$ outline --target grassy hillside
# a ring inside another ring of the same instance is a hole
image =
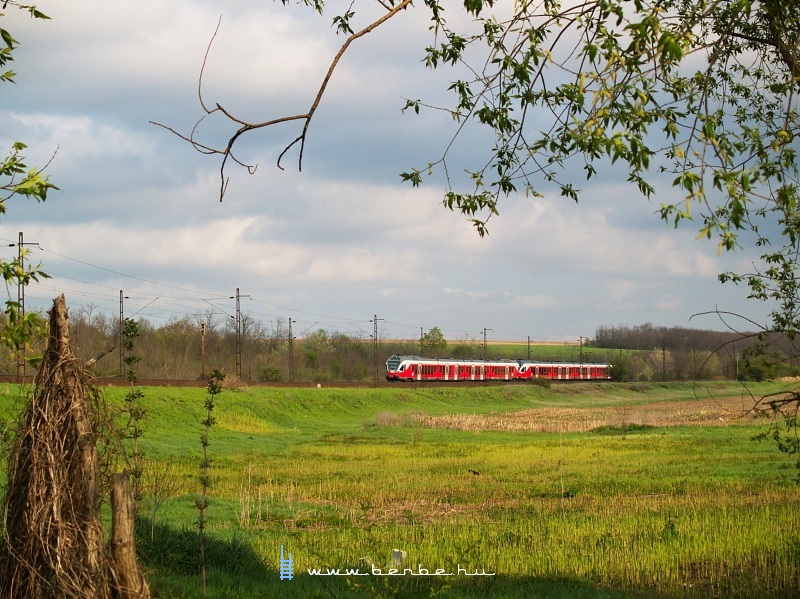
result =
[[[766,423],[736,414],[751,401],[737,385],[718,383],[697,388],[690,385],[571,385],[546,389],[523,385],[452,389],[227,389],[219,398],[210,446],[213,480],[209,527],[209,597],[622,597],[793,596],[800,585],[800,494],[790,462],[771,445],[750,440]],[[153,590],[161,597],[200,597],[195,526],[204,396],[203,389],[146,388],[144,403],[148,413],[143,444],[150,471],[144,482],[149,494],[163,494],[173,481],[176,486],[152,519],[152,499],[146,496],[141,503],[140,549]],[[404,550],[407,556],[400,568],[442,570],[454,576],[376,576],[373,567],[387,573],[393,549]],[[281,544],[294,557],[294,580],[280,580],[277,569]],[[0,386],[0,408],[13,413],[17,387]],[[363,576],[318,576],[307,570],[359,568]],[[108,388],[109,403],[119,406],[124,390]],[[761,386],[756,393],[772,391],[775,386]]]

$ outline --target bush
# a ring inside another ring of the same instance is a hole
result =
[[[258,380],[261,382],[278,382],[283,380],[283,372],[280,368],[273,366],[263,366],[259,369],[258,376]]]
[[[609,374],[613,380],[623,382],[628,381],[630,372],[630,365],[627,359],[620,355],[611,366],[609,369]]]

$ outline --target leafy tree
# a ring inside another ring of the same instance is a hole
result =
[[[269,365],[265,365],[260,368],[258,372],[258,380],[262,382],[277,382],[283,380],[283,370],[275,366]]]
[[[0,341],[15,352],[25,348],[41,326],[36,313],[24,313],[23,307],[19,301],[12,299],[12,286],[26,286],[32,281],[49,278],[39,265],[31,266],[24,263],[29,251],[21,248],[17,258],[9,261],[0,260],[0,273],[5,281],[7,294],[4,312],[6,318],[5,325],[0,332]],[[49,190],[58,189],[42,173],[42,169],[28,167],[23,153],[27,146],[20,141],[14,141],[6,156],[0,159],[0,214],[5,214],[7,202],[16,196],[45,201]],[[11,83],[15,81],[16,73],[9,68],[18,43],[5,28],[0,27],[0,83]],[[27,11],[33,19],[49,19],[34,6],[20,4],[14,0],[9,0],[3,3],[3,9],[10,7]]]
[[[422,335],[420,344],[423,355],[428,355],[436,357],[442,356],[446,354],[447,346],[447,342],[441,330],[437,327],[433,327],[426,333]]]
[[[794,0],[592,0],[586,2],[463,0],[467,20],[454,17],[452,27],[439,0],[424,0],[420,9],[430,13],[432,41],[425,51],[425,64],[431,69],[448,68],[461,77],[451,82],[452,105],[432,107],[421,100],[406,100],[406,110],[444,109],[459,125],[443,154],[403,173],[401,178],[416,186],[435,171],[443,172],[448,182],[443,205],[467,216],[482,236],[504,198],[522,193],[540,195],[545,187],[555,185],[561,195],[578,201],[580,191],[571,175],[579,169],[590,180],[611,162],[643,196],[664,198],[660,216],[674,225],[693,218],[701,236],[716,239],[722,252],[750,242],[763,250],[761,263],[750,273],[722,273],[720,279],[747,285],[753,298],[778,302],[769,328],[795,335],[800,326],[797,263],[800,210],[797,199],[797,93],[800,89],[800,5]],[[254,122],[242,119],[218,103],[204,100],[200,75],[199,99],[204,112],[228,118],[234,129],[225,146],[208,146],[192,135],[180,135],[200,151],[221,156],[221,197],[227,185],[225,169],[229,159],[244,166],[231,152],[242,135],[278,124],[297,123],[301,130],[278,157],[278,167],[289,150],[297,146],[300,168],[309,127],[338,63],[351,45],[389,20],[407,14],[411,0],[380,1],[383,12],[376,20],[360,24],[355,5],[332,17],[335,32],[345,37],[308,111]],[[480,164],[466,165],[467,179],[451,179],[453,148],[470,126],[488,130],[495,141]],[[323,0],[302,0],[322,16],[328,7]]]
[[[614,360],[609,372],[609,373],[613,380],[620,381],[627,381],[630,373],[630,362],[628,356],[624,356],[621,350],[618,355]]]
[[[776,373],[776,356],[758,355],[746,356],[740,368],[737,379],[743,381],[754,381],[759,382],[774,378]]]
[[[430,15],[432,41],[425,50],[425,63],[429,69],[453,69],[451,105],[433,106],[420,99],[405,100],[408,111],[442,110],[458,123],[452,140],[445,140],[443,153],[400,174],[402,179],[417,187],[435,171],[447,178],[444,206],[467,217],[482,237],[505,199],[523,193],[537,197],[553,185],[563,197],[578,201],[581,191],[573,177],[577,171],[590,180],[601,170],[620,173],[645,198],[659,198],[661,219],[676,226],[691,219],[700,236],[715,240],[721,253],[749,244],[762,254],[749,272],[720,273],[720,281],[744,285],[753,299],[767,301],[773,309],[761,335],[784,334],[793,341],[800,330],[800,208],[797,165],[800,77],[800,4],[795,0],[587,0],[579,3],[550,0],[463,0],[463,13],[451,20],[439,0],[424,0],[419,8]],[[232,154],[240,137],[263,128],[295,122],[300,130],[277,157],[277,165],[295,147],[300,169],[309,128],[339,61],[352,44],[390,20],[406,15],[412,0],[377,0],[383,12],[378,18],[360,24],[355,2],[331,18],[335,31],[345,38],[307,111],[250,121],[203,97],[201,70],[199,96],[204,113],[229,119],[233,129],[226,145],[215,147],[196,139],[197,126],[188,136],[175,132],[201,152],[220,156],[220,198],[225,193],[228,160],[254,170]],[[478,164],[455,165],[456,146],[471,126],[488,131],[493,140]],[[322,16],[328,7],[323,0],[301,0]],[[783,405],[797,407],[800,396],[792,394]],[[467,178],[450,177],[465,170]]]

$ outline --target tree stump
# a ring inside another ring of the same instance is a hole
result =
[[[15,439],[9,453],[7,490],[3,505],[3,535],[0,541],[0,596],[18,599],[65,598],[108,599],[114,594],[125,599],[149,597],[149,590],[140,584],[138,595],[124,594],[112,584],[123,571],[128,578],[129,562],[116,567],[106,550],[100,511],[101,502],[97,423],[106,416],[94,388],[84,377],[83,366],[69,347],[68,315],[65,300],[63,294],[55,299],[49,314],[49,337],[42,363],[35,377],[32,391],[17,424]],[[129,543],[133,546],[132,529]]]

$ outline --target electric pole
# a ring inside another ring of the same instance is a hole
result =
[[[293,382],[294,367],[293,352],[293,341],[294,339],[292,331],[292,325],[293,321],[290,317],[288,320],[288,334],[289,356],[289,381]]]
[[[201,323],[200,327],[201,337],[201,378],[205,380],[205,343],[206,327],[206,323]]]
[[[235,319],[236,335],[236,365],[235,369],[237,377],[241,380],[242,374],[242,324],[240,305],[240,297],[246,297],[250,298],[250,295],[240,295],[240,289],[237,287],[235,296],[236,304],[236,315]]]
[[[123,290],[120,290],[119,297],[120,312],[119,313],[119,377],[124,376],[124,303]]]
[[[373,341],[373,383],[376,388],[378,384],[378,365],[377,358],[378,336],[378,320],[385,321],[385,319],[379,319],[376,314],[371,322],[374,324]]]
[[[23,232],[20,231],[18,237],[18,263],[21,272],[24,272],[24,245],[40,245],[36,242],[24,242]],[[25,315],[25,284],[22,277],[18,277],[18,304],[20,312],[20,318],[23,319]],[[23,343],[17,354],[17,377],[25,376],[26,372],[25,355],[25,344]],[[16,244],[9,244],[9,247],[13,247]]]
[[[237,376],[241,381],[242,361],[241,332],[240,296],[240,291],[238,287],[236,290],[236,316],[235,320],[236,332],[236,362],[235,371]]]
[[[487,348],[487,334],[486,336],[487,331],[493,331],[493,329],[484,327],[483,332],[483,357],[484,361],[488,361]]]

